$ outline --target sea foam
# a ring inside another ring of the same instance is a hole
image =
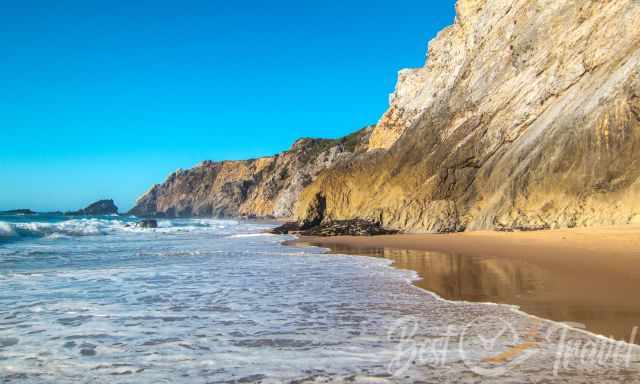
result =
[[[174,234],[201,233],[213,232],[222,233],[226,232],[230,234],[242,226],[237,221],[229,220],[203,219],[190,220],[184,219],[160,220],[158,228],[142,228],[137,225],[137,221],[129,217],[119,219],[115,218],[88,218],[47,221],[19,222],[10,222],[0,221],[0,237],[4,242],[9,239],[32,238],[45,238],[49,240],[67,239],[73,237],[100,236],[143,233]]]
[[[17,234],[13,226],[9,223],[0,221],[0,238],[8,238],[17,236]]]

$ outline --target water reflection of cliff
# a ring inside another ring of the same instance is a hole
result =
[[[364,250],[366,254],[373,254],[387,258],[394,261],[394,267],[417,271],[422,279],[416,285],[450,300],[460,300],[480,302],[509,302],[515,297],[529,296],[543,290],[546,275],[545,270],[519,260],[514,260],[487,258],[475,258],[461,255],[409,250],[384,249]]]
[[[509,258],[479,257],[423,251],[371,248],[363,249],[338,246],[332,246],[332,251],[338,253],[368,255],[384,257],[393,261],[395,267],[416,271],[422,279],[414,284],[449,300],[502,303],[517,305],[525,312],[551,320],[584,323],[590,331],[628,341],[634,327],[640,325],[640,304],[628,295],[635,290],[635,281],[620,279],[603,271],[595,275],[586,273],[579,265],[573,265],[569,268],[559,268],[527,261],[517,257]]]

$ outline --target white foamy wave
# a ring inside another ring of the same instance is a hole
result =
[[[251,234],[238,234],[230,236],[228,237],[231,238],[242,238],[261,237],[266,237],[275,236],[275,235],[267,233],[253,233]]]
[[[188,221],[193,225],[207,227],[219,227],[234,226],[239,224],[238,221],[233,220],[215,219],[192,219]]]
[[[16,229],[23,235],[27,236],[46,237],[65,235],[66,236],[92,236],[107,235],[126,228],[124,222],[116,220],[86,219],[80,219],[78,220],[71,220],[54,223],[37,222],[23,223],[19,223],[15,224]]]
[[[217,228],[221,229],[238,225],[238,222],[233,220],[211,219],[166,219],[162,220],[157,221],[159,229],[166,228],[186,228],[190,229],[199,228]]]
[[[235,232],[235,228],[240,224],[237,221],[220,219],[166,219],[157,221],[158,225],[157,229],[152,229],[153,232],[169,234],[194,233],[209,233],[214,232],[220,234],[231,233]],[[150,231],[147,228],[146,231]]]
[[[71,237],[71,236],[60,233],[55,233],[45,236],[45,239],[52,240],[67,239]]]
[[[172,227],[172,222],[169,220],[158,220],[158,228],[167,228]]]
[[[0,238],[6,238],[18,236],[14,228],[11,224],[4,222],[0,222]]]
[[[169,251],[147,252],[138,252],[136,256],[152,256],[165,257],[188,256],[198,256],[202,254],[202,252],[197,250],[179,250],[175,251]]]
[[[48,240],[55,240],[73,237],[92,236],[100,236],[120,234],[149,233],[167,234],[208,233],[214,233],[225,234],[229,232],[233,233],[232,227],[237,226],[238,222],[230,220],[202,219],[190,220],[186,219],[164,220],[158,220],[158,228],[141,228],[137,222],[130,219],[119,220],[115,219],[84,218],[53,222],[32,222],[14,223],[0,222],[0,239],[17,238],[44,238]]]

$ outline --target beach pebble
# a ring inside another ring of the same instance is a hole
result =
[[[96,354],[96,353],[95,349],[89,348],[84,348],[80,350],[80,354],[83,356],[95,356]]]

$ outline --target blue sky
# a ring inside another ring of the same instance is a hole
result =
[[[454,20],[454,1],[395,0],[292,1],[288,0],[254,1],[129,1],[116,0],[0,1],[0,47],[4,57],[0,61],[0,133],[3,141],[0,153],[0,210],[18,208],[42,210],[74,210],[100,198],[114,198],[122,211],[130,208],[137,196],[178,168],[187,168],[203,160],[241,159],[269,155],[287,149],[297,137],[339,137],[378,120],[386,107],[400,68],[422,66],[428,41]]]

